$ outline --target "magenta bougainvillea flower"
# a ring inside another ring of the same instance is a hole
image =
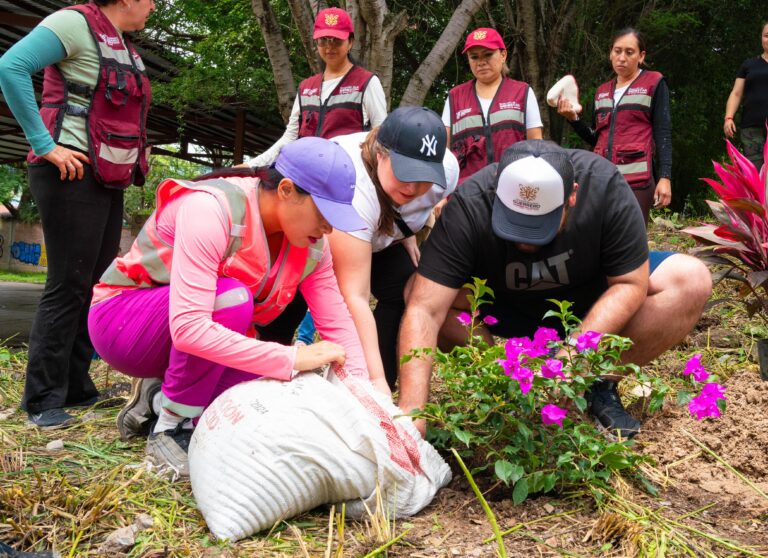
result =
[[[541,410],[542,421],[544,425],[557,424],[562,430],[563,426],[562,421],[568,415],[568,411],[553,404],[549,404],[544,406]]]
[[[589,349],[595,349],[597,348],[602,337],[601,333],[593,331],[587,331],[579,336],[576,341],[576,345],[575,346],[578,352],[584,352]]]
[[[534,343],[541,346],[548,346],[548,344],[552,342],[556,342],[560,341],[557,331],[551,328],[539,327],[535,333],[533,339]]]
[[[565,380],[565,376],[562,370],[563,365],[562,361],[554,359],[547,359],[541,368],[542,377],[552,379],[550,378],[559,377]]]
[[[714,382],[704,385],[701,394],[697,397],[692,398],[689,402],[689,411],[699,421],[706,417],[720,417],[721,413],[717,403],[719,399],[725,400],[725,388],[719,384]]]
[[[707,397],[702,395],[691,399],[688,406],[690,413],[699,421],[706,417],[720,417],[721,414],[717,404],[717,399]]]
[[[472,318],[470,314],[466,312],[463,312],[456,317],[456,318],[461,324],[465,326],[469,326],[472,322]]]
[[[726,388],[716,382],[712,382],[705,385],[702,389],[701,396],[709,398],[716,400],[721,399],[726,400],[725,394]]]
[[[693,375],[694,380],[697,382],[705,382],[709,378],[709,374],[701,363],[702,354],[694,354],[687,362],[684,371],[684,375]]]
[[[526,361],[531,344],[530,338],[525,337],[519,338],[509,338],[505,345],[505,351],[508,360],[517,363]]]
[[[510,376],[518,365],[518,363],[511,361],[507,359],[498,359],[496,362],[501,365],[504,370],[505,375]]]
[[[527,394],[530,390],[532,386],[533,380],[533,374],[531,370],[521,366],[517,366],[510,375],[511,378],[518,380],[522,394]]]
[[[489,315],[483,318],[483,322],[488,325],[492,326],[497,324],[498,323],[498,319],[493,316]]]

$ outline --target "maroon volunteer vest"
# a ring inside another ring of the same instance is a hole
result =
[[[99,54],[99,76],[95,88],[66,80],[58,67],[54,64],[45,68],[42,99],[40,114],[54,141],[58,143],[65,114],[85,119],[88,136],[88,153],[95,179],[106,187],[124,188],[132,184],[142,185],[148,172],[146,119],[151,97],[150,83],[140,56],[126,37],[121,40],[119,33],[97,5],[90,3],[66,8],[80,12],[85,18]],[[67,103],[70,92],[90,98],[89,106],[85,108]],[[30,163],[39,163],[43,159],[30,151],[27,158]]]
[[[654,149],[652,118],[652,100],[657,85],[663,78],[662,74],[652,71],[643,71],[629,86],[618,102],[614,104],[615,79],[601,85],[597,90],[595,96],[595,117],[598,140],[593,151],[614,163],[633,189],[643,189],[653,185],[652,161]]]
[[[526,103],[528,84],[508,78],[503,78],[489,109],[487,122],[485,119],[476,92],[474,79],[457,86],[449,91],[449,106],[451,118],[451,149],[458,160],[460,168],[459,185],[471,175],[489,164],[500,160],[504,150],[511,145],[526,138]]]
[[[319,136],[327,139],[337,136],[369,130],[369,123],[363,122],[363,95],[374,74],[359,66],[353,66],[341,80],[323,104],[320,100],[321,96],[323,77],[321,72],[302,81],[299,86],[300,122],[299,137],[312,136]]]

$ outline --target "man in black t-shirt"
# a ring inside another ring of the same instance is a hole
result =
[[[565,150],[551,142],[537,140],[520,142],[506,150],[500,163],[490,165],[466,180],[446,205],[422,251],[421,260],[408,293],[407,308],[400,329],[400,354],[406,354],[416,347],[435,347],[439,334],[441,346],[448,347],[466,342],[466,331],[454,317],[469,308],[462,286],[474,277],[484,278],[496,294],[492,304],[481,306],[481,313],[493,315],[499,322],[479,332],[492,342],[492,334],[504,337],[531,336],[539,326],[558,327],[541,319],[546,311],[554,308],[547,298],[573,301],[573,311],[584,320],[580,330],[622,334],[636,343],[626,355],[626,361],[644,365],[683,338],[696,323],[712,288],[709,270],[697,259],[680,254],[651,253],[650,262],[642,213],[626,181],[611,162],[586,150]],[[605,427],[629,437],[638,431],[640,424],[623,410],[614,381],[603,380],[588,395],[591,411]],[[428,398],[431,362],[414,358],[400,368],[400,407],[406,412],[423,405]]]

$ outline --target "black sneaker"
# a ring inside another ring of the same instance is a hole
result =
[[[65,411],[61,408],[54,408],[45,410],[39,413],[28,413],[28,420],[29,424],[33,425],[43,430],[52,430],[65,427],[76,422],[76,418]]]
[[[122,440],[127,441],[132,438],[139,437],[146,437],[150,432],[150,425],[158,418],[152,407],[152,401],[155,395],[161,388],[161,380],[156,378],[133,378],[130,399],[117,416],[117,426]]]
[[[619,435],[625,439],[631,439],[639,432],[641,423],[634,418],[625,410],[617,390],[617,381],[597,380],[585,394],[588,404],[588,410],[604,428]]]
[[[150,434],[147,443],[146,452],[153,462],[162,476],[168,475],[172,480],[189,477],[188,449],[194,429],[184,427],[191,419],[185,418],[173,429]]]

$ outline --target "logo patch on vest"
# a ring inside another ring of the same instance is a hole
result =
[[[342,87],[339,90],[339,94],[344,95],[360,92],[360,86],[358,85],[347,85]]]
[[[599,94],[598,92],[597,99],[600,100],[601,100],[609,97],[610,93],[608,92],[600,92]]]
[[[338,24],[339,16],[336,14],[325,14],[325,24],[331,26],[335,26]]]
[[[317,95],[318,93],[318,88],[305,88],[302,92],[301,94],[305,96],[310,96]]]
[[[471,112],[472,110],[471,108],[467,108],[461,110],[456,113],[455,119],[457,120],[461,118],[465,115]]]
[[[475,31],[473,34],[473,39],[477,40],[481,40],[485,39],[487,35],[487,31]]]
[[[422,139],[422,145],[419,151],[424,155],[428,156],[426,157],[436,156],[437,142],[436,136],[427,134]]]
[[[109,46],[111,47],[120,44],[120,41],[118,37],[114,36],[109,36],[103,33],[100,36],[101,40]]]
[[[509,102],[505,102],[499,103],[499,108],[502,110],[510,109],[515,110],[521,110],[521,107],[522,108],[520,103],[516,101],[507,101]]]
[[[639,87],[634,87],[627,90],[626,94],[629,95],[646,95],[648,94],[648,90],[647,88],[642,86],[637,86]]]

